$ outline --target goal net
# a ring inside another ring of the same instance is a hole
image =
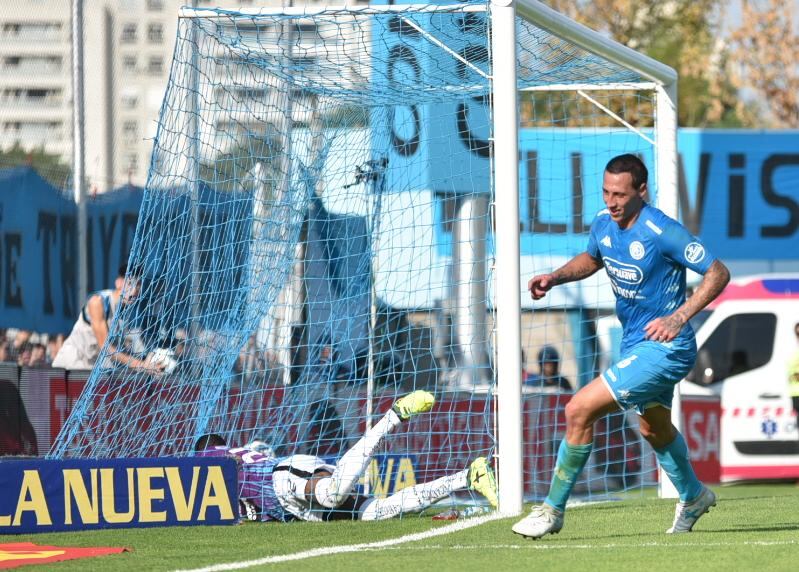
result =
[[[662,177],[663,128],[657,126],[662,87],[648,67],[597,34],[566,22],[534,1],[516,4],[477,2],[439,6],[401,5],[246,12],[184,8],[128,270],[140,280],[139,294],[117,311],[107,343],[50,454],[55,457],[191,455],[200,436],[219,433],[232,446],[263,440],[279,455],[302,453],[335,459],[402,395],[414,389],[429,389],[438,399],[432,412],[409,421],[388,438],[362,483],[378,496],[464,468],[477,455],[499,460],[502,499],[544,497],[564,424],[563,407],[574,390],[594,377],[614,350],[612,291],[601,277],[555,290],[547,300],[533,304],[524,288],[530,275],[552,269],[586,247],[589,224],[601,205],[601,174],[610,157],[625,152],[640,154],[653,171],[653,201],[661,200]],[[598,430],[595,453],[576,491],[591,496],[653,484],[655,463],[622,413],[610,416]],[[116,351],[163,360],[165,373],[152,376],[114,361]],[[566,385],[535,377],[540,362],[552,362],[556,353]],[[515,38],[515,56],[498,58],[498,42]],[[503,437],[503,424],[523,433]]]

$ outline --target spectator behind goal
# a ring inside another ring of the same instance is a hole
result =
[[[30,340],[32,336],[32,332],[20,329],[15,331],[13,340],[8,341],[6,347],[6,352],[4,361],[14,362],[18,362],[25,352],[29,350]],[[26,357],[22,359],[28,359]]]
[[[139,294],[140,284],[139,272],[133,271],[128,275],[126,264],[119,268],[113,291],[109,289],[96,292],[89,296],[69,336],[61,347],[52,363],[53,367],[71,370],[80,369],[92,369],[109,334],[109,325],[119,306],[132,303]],[[109,344],[108,357],[111,361],[150,373],[159,373],[164,369],[164,365],[135,357]]]
[[[548,345],[541,348],[538,354],[539,374],[529,373],[524,380],[524,385],[532,387],[552,387],[557,388],[561,391],[572,391],[572,387],[567,378],[560,374],[560,355],[554,347]]]

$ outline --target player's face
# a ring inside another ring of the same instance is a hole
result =
[[[632,182],[632,175],[626,172],[617,174],[605,172],[603,182],[603,200],[610,213],[611,218],[622,228],[627,228],[636,220],[637,216],[644,204],[644,197],[646,193],[646,184],[642,185],[640,189],[634,189]]]
[[[140,289],[140,282],[138,278],[133,276],[131,276],[124,279],[119,278],[117,284],[122,293],[122,304],[129,304],[135,300],[138,297]]]

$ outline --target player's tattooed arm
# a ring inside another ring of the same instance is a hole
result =
[[[576,256],[552,274],[556,284],[561,284],[581,280],[592,275],[602,268],[602,262],[585,252]]]
[[[683,324],[703,309],[721,293],[730,280],[730,273],[726,266],[720,261],[716,259],[705,274],[701,282],[694,292],[681,307],[676,310],[673,315],[679,316],[682,320]]]
[[[583,279],[592,275],[602,267],[602,261],[595,258],[586,252],[577,255],[563,266],[551,273],[535,276],[528,281],[528,289],[531,293],[531,297],[535,300],[542,299],[553,286],[569,282],[577,281]]]
[[[729,281],[730,276],[729,271],[724,264],[716,260],[705,274],[702,281],[690,298],[672,314],[654,320],[645,326],[646,339],[663,342],[672,341],[679,333],[684,325],[695,315],[704,308],[718,296]]]

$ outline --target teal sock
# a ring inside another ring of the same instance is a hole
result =
[[[567,502],[577,478],[584,467],[590,455],[592,447],[592,443],[581,445],[569,445],[564,437],[560,444],[549,493],[544,502],[550,506],[560,511],[564,511]]]
[[[659,449],[655,448],[656,457],[671,481],[679,493],[680,500],[684,502],[692,500],[698,497],[702,490],[702,484],[698,479],[691,465],[687,445],[682,435],[678,432],[676,438],[664,448]]]

